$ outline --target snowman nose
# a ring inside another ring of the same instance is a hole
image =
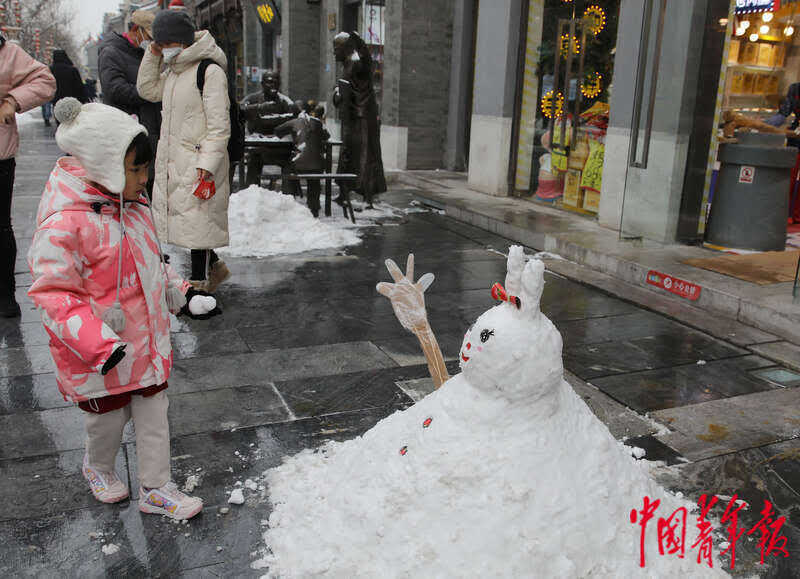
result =
[[[467,349],[469,350],[471,347],[471,343],[467,343],[466,346]]]

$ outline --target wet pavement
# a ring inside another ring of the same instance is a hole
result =
[[[40,191],[59,151],[43,127],[24,126],[12,215],[20,249],[17,265],[18,298],[23,310],[22,320],[0,321],[0,576],[83,577],[258,577],[266,571],[250,566],[263,556],[262,534],[271,509],[262,474],[288,456],[330,440],[346,440],[362,433],[388,414],[411,405],[432,388],[417,340],[400,327],[387,300],[375,293],[375,283],[387,280],[384,259],[403,260],[409,251],[415,252],[418,274],[432,270],[437,279],[426,294],[429,318],[453,374],[464,330],[493,303],[488,288],[505,277],[506,239],[435,213],[414,212],[365,231],[363,244],[346,250],[259,259],[225,259],[234,276],[217,294],[224,315],[205,321],[173,319],[175,365],[169,388],[174,480],[182,484],[193,474],[201,480],[194,493],[205,499],[204,512],[184,526],[138,512],[136,500],[105,506],[93,500],[80,473],[84,442],[83,415],[58,394],[44,330],[25,292],[31,281],[24,258],[30,243]],[[789,559],[769,557],[765,567],[758,566],[757,534],[740,539],[735,574],[744,576],[797,577],[800,552],[800,399],[790,371],[753,352],[747,339],[727,340],[639,307],[618,297],[548,272],[542,308],[562,333],[569,381],[617,437],[646,450],[646,459],[664,461],[658,471],[662,481],[695,501],[701,493],[737,494],[753,504],[741,516],[748,529],[757,522],[766,497],[787,520],[781,531],[788,539]],[[130,424],[116,470],[136,490],[135,442]],[[251,479],[242,506],[226,504],[231,489]],[[407,207],[415,192],[399,189],[384,197],[395,206]],[[172,249],[174,266],[185,269],[185,255]],[[631,497],[631,508],[641,508],[642,497]],[[116,553],[104,554],[107,543],[120,547]]]

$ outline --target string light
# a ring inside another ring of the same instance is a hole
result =
[[[794,30],[793,26],[789,25],[783,30],[783,34],[786,36],[792,36],[794,32]]]
[[[561,47],[560,52],[563,57],[566,57],[570,48],[570,44],[573,54],[580,54],[581,48],[580,44],[580,40],[575,36],[571,36],[566,33],[561,35]]]
[[[543,95],[541,102],[541,107],[543,115],[548,118],[556,118],[560,117],[563,111],[564,95],[560,92],[558,93],[555,102],[555,112],[553,109],[553,89]]]
[[[584,97],[591,99],[599,95],[602,89],[602,75],[595,71],[594,78],[584,81],[581,85],[581,92]]]
[[[751,24],[749,20],[743,20],[740,24],[741,28],[745,30],[749,28],[750,24]]]
[[[769,26],[765,24],[763,25],[761,25],[759,29],[759,32],[761,35],[765,35],[769,33]]]
[[[759,37],[757,33],[753,33],[749,35],[749,40],[753,42],[757,41]]]
[[[583,17],[588,30],[596,37],[604,28],[606,23],[606,15],[604,10],[600,7],[596,5],[590,5],[585,11]]]
[[[773,13],[771,12],[764,12],[762,15],[762,21],[766,23],[770,22],[773,18]]]
[[[743,36],[746,32],[747,31],[743,28],[738,28],[735,33],[737,37],[738,36]]]

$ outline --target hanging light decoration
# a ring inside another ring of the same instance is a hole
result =
[[[757,41],[759,37],[757,33],[753,33],[749,35],[749,40],[753,42]]]
[[[762,21],[766,23],[770,22],[773,18],[773,16],[774,16],[772,12],[764,12],[762,15]]]
[[[557,118],[561,116],[563,111],[564,95],[560,92],[558,93],[554,104],[553,99],[553,89],[543,95],[541,102],[541,108],[543,115],[547,118]]]
[[[583,96],[590,99],[599,95],[602,90],[602,76],[599,72],[595,72],[593,77],[590,79],[585,79],[580,89]]]
[[[560,52],[563,57],[567,57],[570,47],[574,55],[580,54],[581,48],[580,44],[580,40],[576,37],[566,33],[561,35],[561,43]]]
[[[763,25],[761,25],[759,29],[759,32],[761,35],[765,35],[769,33],[769,26],[765,24]]]
[[[749,28],[750,24],[750,21],[748,20],[742,20],[740,24],[741,28],[745,30]]]
[[[585,11],[583,17],[588,30],[596,37],[604,28],[606,23],[606,15],[604,10],[600,7],[596,5],[590,5]]]
[[[790,25],[785,28],[784,27],[783,34],[786,36],[792,36],[794,32],[794,28],[791,24]]]
[[[746,32],[747,31],[743,28],[737,28],[736,33],[735,31],[736,36],[743,36]]]

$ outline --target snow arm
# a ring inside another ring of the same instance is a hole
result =
[[[436,388],[440,387],[449,377],[439,345],[427,319],[424,297],[424,293],[434,280],[434,276],[431,272],[423,275],[417,282],[413,284],[414,268],[414,254],[409,254],[407,262],[406,274],[404,275],[394,261],[390,259],[386,259],[386,265],[395,283],[380,282],[376,287],[378,292],[390,299],[394,312],[403,327],[415,334],[419,340],[428,364],[429,369]]]

